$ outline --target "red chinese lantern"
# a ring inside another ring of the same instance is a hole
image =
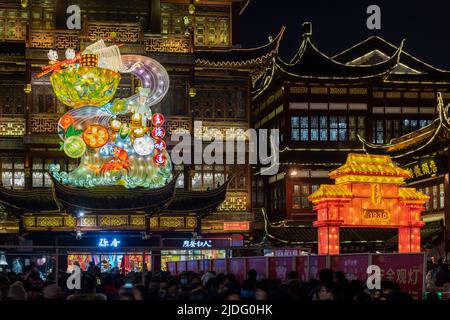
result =
[[[160,139],[156,139],[155,143],[154,144],[154,148],[160,152],[164,151],[166,148],[166,144],[164,140]]]
[[[152,117],[152,123],[154,127],[160,127],[164,124],[165,120],[164,116],[160,113],[154,113]]]
[[[152,137],[156,140],[157,139],[162,139],[164,138],[166,133],[164,128],[158,127],[156,127],[152,129],[151,133]]]
[[[167,158],[165,154],[163,153],[158,153],[154,155],[153,159],[154,163],[158,166],[164,166],[166,164]]]

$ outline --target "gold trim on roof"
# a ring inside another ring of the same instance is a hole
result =
[[[353,193],[348,189],[346,185],[337,185],[323,184],[313,193],[307,198],[314,202],[322,201],[326,200],[330,201],[331,200],[344,200],[351,199]]]
[[[402,187],[398,189],[399,198],[403,200],[417,200],[426,201],[431,198],[427,195],[421,192],[416,190],[415,188],[410,188]]]
[[[375,178],[376,182],[397,183],[402,183],[404,178],[410,177],[410,173],[406,170],[399,167],[393,162],[390,156],[382,155],[375,155],[350,153],[348,156],[345,164],[337,169],[330,172],[329,175],[331,178],[336,179],[336,183],[353,182],[371,182],[372,177]],[[363,176],[367,179],[357,178]],[[384,177],[388,179],[380,179],[380,177]],[[391,179],[393,178],[400,178],[398,179]]]

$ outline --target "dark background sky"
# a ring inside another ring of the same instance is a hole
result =
[[[287,28],[281,44],[281,56],[287,60],[297,51],[301,38],[300,27],[303,22],[310,20],[313,24],[313,41],[319,49],[331,56],[372,35],[378,35],[397,45],[405,38],[405,51],[435,66],[450,70],[450,0],[375,0],[371,1],[361,0],[252,0],[241,18],[241,41],[243,47],[253,47],[266,43],[269,35],[275,36],[284,24]],[[375,4],[381,7],[381,30],[369,30],[366,26],[366,21],[369,16],[365,11],[370,4]]]

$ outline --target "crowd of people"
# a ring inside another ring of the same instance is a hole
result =
[[[283,281],[276,279],[261,279],[255,270],[249,270],[244,281],[239,281],[234,274],[218,274],[213,271],[203,273],[185,272],[177,276],[161,271],[147,272],[143,282],[141,273],[131,273],[125,276],[119,273],[101,273],[99,268],[93,265],[81,276],[81,290],[69,290],[66,285],[69,274],[61,274],[57,285],[54,277],[51,273],[44,281],[39,273],[31,267],[27,267],[22,274],[8,273],[0,273],[0,300],[159,300],[305,300],[343,300],[348,301],[395,300],[407,301],[413,299],[408,293],[401,291],[394,282],[381,281],[381,289],[368,290],[364,282],[357,280],[348,281],[344,273],[326,269],[320,270],[318,279],[311,279],[307,281],[300,281],[298,273],[294,271],[290,272],[287,280]],[[442,260],[430,265],[426,280],[427,291],[431,291],[425,299],[432,300],[438,300],[437,291],[450,287],[450,272],[447,265]]]

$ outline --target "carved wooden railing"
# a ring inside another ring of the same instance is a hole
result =
[[[54,114],[32,114],[30,117],[30,123],[31,133],[56,133],[57,131],[57,125],[58,121],[61,116],[62,115]]]
[[[156,52],[179,53],[189,53],[193,52],[193,49],[191,39],[189,36],[179,35],[174,34],[170,35],[165,35],[145,34],[144,39],[145,52]]]
[[[28,29],[27,43],[29,48],[51,49],[52,48],[60,49],[73,48],[77,50],[81,50],[92,42],[109,37],[114,34],[116,43],[122,43],[132,45],[138,45],[142,47],[142,51],[146,53],[154,52],[169,53],[188,53],[192,52],[192,46],[191,37],[177,34],[169,34],[165,35],[155,34],[144,34],[139,24],[121,23],[123,24],[99,23],[88,23],[80,30],[68,30]],[[23,37],[25,39],[25,31]]]
[[[60,49],[72,48],[78,51],[80,46],[80,41],[79,32],[76,30],[62,30],[34,29],[30,29],[28,40],[28,48],[34,48],[49,49],[53,48]]]

